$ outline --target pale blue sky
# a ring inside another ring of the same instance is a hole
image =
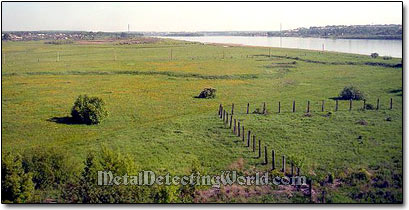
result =
[[[299,27],[334,25],[379,24],[401,24],[402,14],[402,4],[397,2],[381,3],[370,2],[360,3],[333,2],[329,3],[313,3],[309,2],[303,3],[273,3],[269,2],[257,3],[167,3],[154,2],[150,3],[137,3],[133,2],[121,3],[85,3],[75,2],[69,3],[47,2],[2,2],[2,25],[4,31],[17,30],[74,30],[97,31],[126,31],[128,22],[132,31],[218,31],[241,30],[279,30],[281,22],[284,29],[293,29]]]

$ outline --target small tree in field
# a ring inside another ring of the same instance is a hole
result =
[[[377,53],[371,53],[371,57],[374,58],[376,58],[380,55]]]
[[[216,94],[216,89],[212,88],[205,88],[199,95],[199,96],[196,97],[198,98],[215,98]]]
[[[71,114],[75,121],[80,123],[89,124],[98,124],[104,119],[108,116],[108,112],[105,108],[105,104],[101,98],[95,97],[89,97],[86,95],[80,95],[76,100],[73,107],[72,106]]]
[[[341,92],[339,97],[343,100],[351,100],[349,99],[356,100],[361,100],[365,98],[363,93],[356,87],[352,86],[346,86]]]

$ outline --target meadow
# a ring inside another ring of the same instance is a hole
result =
[[[203,173],[216,173],[229,168],[238,161],[244,160],[244,170],[269,170],[243,143],[230,129],[226,129],[217,114],[220,103],[229,111],[232,103],[236,106],[234,116],[270,149],[275,149],[278,157],[282,155],[299,160],[302,173],[313,178],[316,189],[325,188],[328,194],[327,202],[402,202],[402,136],[402,72],[401,59],[395,58],[386,60],[362,55],[292,49],[203,44],[164,39],[154,43],[120,45],[116,42],[93,44],[77,42],[59,45],[47,44],[42,41],[2,42],[2,152],[30,153],[33,148],[48,148],[67,154],[74,170],[79,173],[82,169],[88,151],[99,151],[103,144],[119,153],[130,155],[139,169],[155,171],[161,173],[188,174],[193,165],[199,165]],[[107,119],[98,125],[66,124],[63,119],[69,116],[74,101],[79,94],[101,97],[106,102],[109,115]],[[365,95],[367,103],[376,105],[376,99],[380,99],[380,110],[361,110],[363,101],[353,101],[353,110],[349,111],[349,101],[339,101],[339,111],[334,111],[336,97],[344,87],[350,85],[358,86]],[[216,88],[216,99],[194,98],[206,87]],[[352,186],[347,180],[363,171],[370,178]],[[253,202],[291,202],[291,198],[285,196],[281,199],[253,197]],[[326,187],[320,183],[327,178],[330,173],[340,184]],[[267,110],[265,115],[251,113],[257,108],[261,109],[265,101]],[[311,101],[311,115],[305,115],[307,101]],[[388,182],[386,187],[374,187],[379,180]],[[292,113],[292,100],[296,101],[297,112]],[[321,101],[325,99],[325,111],[321,112]],[[389,109],[389,99],[393,98],[393,110]],[[247,103],[250,103],[250,114],[246,114]],[[282,104],[278,114],[278,102]]]

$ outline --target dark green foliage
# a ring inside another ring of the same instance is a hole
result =
[[[356,87],[352,86],[346,86],[341,92],[339,96],[340,99],[345,100],[351,100],[349,99],[356,100],[361,100],[365,98],[364,94]]]
[[[73,107],[72,108],[71,114],[73,118],[76,122],[87,124],[98,124],[104,119],[108,116],[108,111],[106,110],[104,101],[100,98],[96,97],[89,97],[86,95],[80,95],[76,100]]]
[[[122,156],[120,152],[109,149],[103,146],[100,152],[89,152],[85,161],[85,166],[79,178],[67,184],[62,193],[62,197],[65,202],[74,203],[164,203],[187,202],[193,202],[196,187],[194,185],[176,186],[157,185],[155,184],[150,186],[130,185],[106,185],[102,186],[98,185],[98,171],[111,171],[115,177],[115,175],[121,176],[128,174],[129,176],[136,175],[139,171],[133,160],[130,156]],[[194,166],[190,173],[196,173],[200,171]]]
[[[24,172],[22,158],[20,155],[11,155],[11,153],[6,153],[2,158],[2,178],[1,182],[2,194],[2,199],[1,197],[3,203],[24,203],[29,202],[34,190],[34,185],[32,179],[32,173],[28,172],[29,173]]]
[[[85,166],[78,180],[68,183],[63,191],[63,198],[66,202],[75,203],[125,203],[148,202],[153,202],[150,199],[150,190],[149,186],[140,186],[132,185],[128,186],[122,185],[99,186],[97,181],[98,175],[98,171],[111,171],[115,175],[122,176],[126,174],[131,175],[136,175],[136,167],[133,160],[128,156],[122,156],[120,152],[109,149],[103,146],[100,152],[89,152],[84,163]]]
[[[391,60],[393,58],[390,56],[383,56],[383,58],[382,56],[383,60]]]
[[[198,98],[215,98],[216,96],[216,89],[212,88],[206,88],[199,94]]]
[[[23,166],[25,171],[31,172],[33,177],[33,181],[35,185],[35,189],[47,189],[45,190],[57,189],[68,180],[73,173],[73,166],[67,161],[68,157],[64,152],[55,148],[47,149],[43,149],[39,147],[32,150],[27,150],[23,158]]]
[[[377,53],[371,53],[371,55],[370,56],[375,59],[376,58],[380,55]]]

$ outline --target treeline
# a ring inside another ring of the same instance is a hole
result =
[[[309,37],[332,38],[357,39],[402,39],[402,25],[397,25],[393,24],[391,25],[353,25],[349,26],[341,25],[337,25],[321,27],[299,28],[292,30],[278,31],[272,32],[268,32],[268,36],[298,37]]]
[[[136,175],[140,168],[136,165],[130,156],[124,156],[119,152],[103,147],[98,151],[90,151],[84,161],[84,165],[80,167],[70,161],[67,154],[60,150],[55,148],[46,149],[38,148],[26,151],[21,154],[7,153],[2,155],[2,203],[55,203],[150,203],[193,202],[194,194],[196,186],[192,185],[170,186],[162,186],[154,185],[150,186],[130,185],[117,185],[101,186],[97,184],[98,171],[111,171],[115,175],[122,176],[125,174]],[[197,167],[192,166],[192,173],[198,171]]]

